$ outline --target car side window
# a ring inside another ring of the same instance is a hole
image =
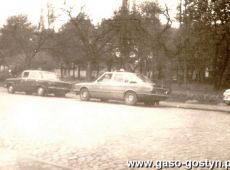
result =
[[[115,74],[114,77],[114,81],[117,82],[128,82],[128,80],[124,75],[120,74]]]
[[[36,72],[30,72],[29,77],[29,78],[34,79],[39,79],[40,77],[38,73]]]
[[[24,78],[28,78],[29,76],[29,72],[23,72],[22,78],[23,77]]]
[[[105,75],[101,77],[98,81],[99,82],[107,82],[111,80],[112,76],[112,74],[110,73],[106,73],[108,74],[103,74]]]

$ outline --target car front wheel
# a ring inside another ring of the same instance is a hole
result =
[[[38,87],[37,92],[38,95],[40,96],[44,96],[45,94],[45,89],[42,87]]]
[[[15,93],[14,86],[13,85],[9,85],[7,89],[9,94],[10,92],[11,94]]]
[[[136,105],[137,101],[137,97],[135,92],[133,92],[129,91],[131,92],[126,92],[125,96],[124,97],[125,103],[128,105]]]
[[[83,101],[88,101],[90,99],[90,95],[88,89],[86,88],[82,88],[80,91],[80,99]]]

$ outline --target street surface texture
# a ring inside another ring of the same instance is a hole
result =
[[[20,156],[17,161],[13,159],[4,164],[1,160],[0,154],[0,169],[8,170],[11,166],[13,170],[62,169],[57,167],[39,167],[34,161],[29,161],[22,157],[29,156],[39,160],[56,164],[78,170],[124,170],[128,169],[127,160],[178,160],[182,161],[189,160],[226,160],[230,159],[230,115],[227,113],[163,107],[163,106],[154,107],[134,106],[129,106],[119,103],[112,102],[104,103],[97,101],[82,102],[76,97],[70,95],[65,98],[31,96],[21,93],[13,94],[9,94],[5,91],[0,91],[0,146],[17,152]]]

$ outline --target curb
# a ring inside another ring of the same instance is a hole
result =
[[[208,111],[219,112],[230,113],[230,107],[228,106],[220,106],[216,105],[200,104],[191,104],[185,103],[173,102],[169,102],[163,101],[165,102],[161,102],[161,105],[168,107],[177,108],[188,109],[199,110]]]

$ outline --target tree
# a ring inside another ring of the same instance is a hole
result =
[[[86,63],[87,67],[87,80],[91,80],[92,78],[92,73],[93,67],[92,69],[93,64],[98,64],[98,61],[103,61],[101,60],[101,56],[105,53],[108,46],[110,40],[110,36],[106,36],[111,32],[109,29],[104,29],[104,24],[101,26],[97,26],[97,27],[92,24],[90,18],[83,12],[77,13],[79,14],[75,17],[72,16],[72,12],[73,11],[70,10],[66,11],[70,19],[70,23],[74,26],[74,32],[75,36],[80,42],[83,55],[82,58],[85,60],[82,62]]]
[[[151,59],[151,65],[152,79],[171,79],[170,68],[166,69],[170,64],[168,63],[171,63],[171,59],[174,55],[174,54],[169,43],[167,42],[170,42],[171,35],[170,37],[171,26],[172,22],[168,11],[168,7],[162,8],[156,3],[152,2],[144,2],[140,7],[141,14],[142,18],[142,28],[146,35],[145,37],[148,43],[151,50],[150,50],[148,55]],[[166,24],[162,25],[158,16],[163,15],[166,19]]]
[[[230,12],[229,2],[226,0],[214,0],[210,1],[206,0],[185,0],[185,10],[183,11],[183,15],[182,20],[185,31],[184,31],[187,35],[187,39],[188,41],[187,47],[191,49],[197,53],[190,53],[190,58],[194,59],[198,52],[200,59],[201,63],[205,66],[210,68],[210,63],[206,63],[205,59],[208,59],[212,61],[213,81],[215,89],[219,89],[222,85],[224,72],[226,71],[227,66],[229,59],[229,22]]]
[[[52,46],[49,50],[50,55],[54,56],[54,59],[59,63],[61,70],[61,76],[65,67],[69,70],[72,66],[77,65],[79,71],[80,66],[85,64],[84,58],[86,55],[82,44],[78,36],[76,36],[76,29],[73,23],[69,22],[64,25],[61,28],[58,33],[56,33],[54,37]]]
[[[47,42],[51,35],[52,36],[53,32],[49,30],[42,30],[41,32],[36,29],[36,27],[31,24],[28,20],[26,16],[20,15],[18,16],[13,16],[8,18],[7,23],[0,31],[1,31],[1,42],[3,42],[0,47],[2,54],[4,54],[9,59],[11,64],[17,64],[18,59],[22,62],[18,65],[19,69],[31,68],[31,62],[36,55],[43,50],[47,49]]]
[[[110,43],[114,45],[113,46],[112,48],[115,53],[115,60],[119,61],[118,68],[118,69],[125,68],[125,69],[130,71],[134,71],[131,65],[129,65],[134,63],[137,59],[137,53],[138,49],[137,44],[143,37],[143,33],[141,29],[140,23],[141,21],[137,14],[132,13],[130,12],[126,9],[121,9],[120,11],[116,12],[113,18],[106,21],[107,23],[108,28],[111,32],[110,39]]]
[[[228,65],[228,64],[230,57],[230,10],[229,1],[225,0],[212,0],[209,5],[209,14],[211,14],[208,21],[210,29],[212,30],[215,42],[215,55],[213,60],[214,76],[214,85],[215,89],[219,89],[222,86],[224,74]]]

